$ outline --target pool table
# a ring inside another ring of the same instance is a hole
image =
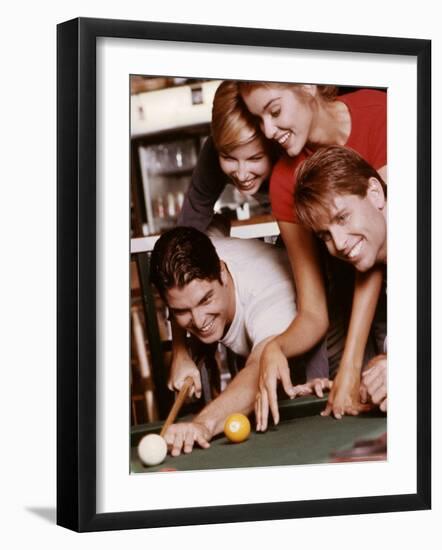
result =
[[[223,433],[214,438],[209,449],[203,450],[196,445],[192,453],[187,455],[182,454],[178,457],[167,456],[162,464],[152,467],[144,467],[137,455],[137,445],[141,438],[148,433],[159,433],[162,423],[154,423],[136,426],[131,430],[131,473],[159,471],[163,469],[190,470],[220,469],[238,467],[253,467],[324,463],[333,461],[332,452],[351,449],[356,441],[377,439],[387,431],[386,415],[377,410],[355,417],[345,416],[341,421],[330,417],[322,417],[318,414],[324,409],[327,398],[304,397],[280,402],[280,423],[276,427],[271,424],[269,429],[263,433],[252,432],[249,439],[241,443],[230,443]],[[180,420],[190,421],[189,417]]]

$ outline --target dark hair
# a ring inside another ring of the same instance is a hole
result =
[[[298,220],[302,225],[314,229],[319,219],[329,214],[331,200],[338,195],[351,194],[366,197],[370,177],[374,177],[381,183],[385,196],[387,195],[386,185],[376,170],[356,152],[350,148],[337,146],[327,146],[319,149],[302,163],[297,174],[294,194],[295,208]]]
[[[221,282],[221,263],[215,248],[208,236],[193,227],[175,227],[162,235],[156,242],[151,256],[150,271],[150,278],[165,301],[167,290],[174,287],[182,288],[194,279],[217,280]]]

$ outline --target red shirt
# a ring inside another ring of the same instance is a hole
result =
[[[345,146],[357,151],[364,159],[377,170],[387,164],[387,136],[386,129],[387,119],[386,115],[387,101],[387,93],[375,90],[364,89],[337,97],[337,101],[343,102],[349,109],[351,120],[351,132]],[[295,175],[298,168],[308,155],[308,151],[304,150],[300,154],[292,158],[285,154],[278,160],[273,169],[270,181],[269,192],[273,215],[277,220],[296,223],[294,200]]]

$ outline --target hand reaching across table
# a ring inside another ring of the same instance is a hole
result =
[[[290,375],[289,367],[287,359],[276,342],[272,340],[266,346],[261,356],[260,365],[260,372],[258,384],[258,392],[256,398],[255,405],[256,427],[257,431],[266,431],[268,424],[269,408],[272,415],[275,425],[279,423],[279,413],[277,393],[277,385],[280,380],[285,391],[290,398],[294,397],[294,390]]]
[[[324,391],[330,391],[333,386],[333,381],[326,378],[316,378],[311,380],[310,380],[303,384],[296,385],[293,389],[294,393],[294,397],[302,397],[312,395],[314,395],[320,398],[324,397]]]

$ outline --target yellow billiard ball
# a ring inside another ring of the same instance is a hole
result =
[[[248,418],[244,415],[240,413],[235,413],[230,415],[229,415],[225,422],[224,427],[224,432],[226,436],[231,442],[238,443],[246,440],[249,436],[251,430],[251,426]]]

